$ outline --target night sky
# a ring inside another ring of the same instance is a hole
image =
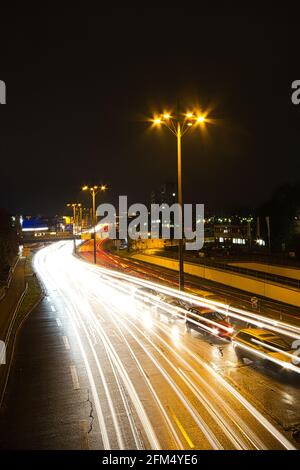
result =
[[[209,109],[212,120],[205,133],[194,131],[184,137],[183,146],[184,176],[184,197],[187,202],[203,203],[212,211],[233,210],[244,205],[254,207],[264,202],[279,184],[299,179],[299,120],[300,108],[291,103],[291,82],[300,77],[296,75],[296,25],[292,11],[275,9],[269,11],[217,9],[206,12],[200,6],[196,11],[192,4],[180,9],[115,9],[108,12],[84,11],[74,9],[53,11],[46,8],[26,15],[19,11],[3,10],[0,20],[0,79],[7,83],[7,105],[0,105],[0,205],[14,212],[52,214],[64,212],[65,203],[78,201],[81,197],[80,188],[83,183],[106,183],[110,189],[106,196],[106,201],[114,201],[119,194],[127,194],[131,202],[149,202],[151,191],[166,181],[176,180],[176,140],[169,132],[150,131],[146,119],[154,112],[179,105],[184,110],[198,104],[205,110]]]

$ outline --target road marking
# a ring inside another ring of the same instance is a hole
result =
[[[70,368],[72,377],[73,385],[73,386],[75,390],[80,389],[79,381],[78,379],[77,370],[75,365],[71,365]]]
[[[191,449],[195,447],[192,441],[179,420],[170,406],[167,407],[171,410],[171,414],[176,424],[184,437],[188,443]]]
[[[89,450],[88,435],[88,424],[87,420],[81,420],[79,421],[80,439],[80,444],[81,450]]]
[[[67,309],[69,308],[65,308],[65,310],[68,316],[71,316],[72,314],[72,317],[78,329],[79,328],[80,330],[81,326],[79,324],[77,317],[76,319],[76,314],[73,310],[73,313],[69,312],[71,311]]]
[[[56,320],[58,327],[61,327],[62,325],[61,320],[58,318],[56,318]]]
[[[51,309],[54,313],[56,311],[55,307],[52,305],[51,304]]]
[[[70,345],[67,337],[66,336],[62,336],[63,341],[66,349],[69,350],[70,350]]]
[[[50,302],[51,300],[49,296],[46,296],[47,301]]]

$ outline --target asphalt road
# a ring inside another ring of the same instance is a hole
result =
[[[72,242],[59,242],[39,251],[35,259],[36,269],[47,289],[47,296],[26,323],[21,334],[13,367],[0,416],[0,447],[29,449],[203,449],[289,449],[300,446],[292,436],[300,421],[300,387],[294,380],[290,381],[253,365],[238,362],[231,344],[220,339],[196,333],[186,334],[182,319],[171,325],[163,314],[154,315],[152,306],[132,297],[133,287],[129,278],[119,278],[106,270],[88,264],[72,256]]]

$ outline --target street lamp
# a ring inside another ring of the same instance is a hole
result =
[[[73,209],[73,234],[74,250],[76,254],[76,243],[75,239],[76,231],[76,209],[80,209],[78,210],[81,211],[81,203],[69,203],[68,202],[67,207],[72,207]]]
[[[82,204],[80,203],[69,203],[68,202],[67,207],[72,207],[73,209],[73,234],[75,235],[77,231],[76,230],[76,222],[77,216],[76,211],[78,208],[80,213],[81,212],[81,208]]]
[[[104,191],[108,188],[104,185],[98,185],[90,186],[86,185],[82,187],[83,192],[84,191],[90,191],[90,192],[92,196],[92,215],[94,231],[94,263],[96,264],[97,259],[96,256],[96,196],[100,191]]]
[[[169,129],[176,137],[177,141],[177,161],[178,195],[178,203],[181,209],[182,219],[183,217],[183,207],[182,184],[182,166],[181,143],[182,138],[188,130],[197,125],[202,125],[205,123],[206,119],[205,115],[195,112],[188,112],[182,115],[178,114],[175,115],[168,112],[163,113],[155,116],[152,120],[153,126],[159,127],[163,125]],[[183,232],[179,241],[179,289],[184,291],[184,272],[183,249]]]

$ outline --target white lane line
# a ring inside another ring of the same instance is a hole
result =
[[[51,300],[49,296],[46,296],[47,301],[50,302]]]
[[[81,317],[80,316],[79,320],[82,324],[83,331],[85,332],[88,341],[94,357],[101,379],[111,412],[112,419],[117,434],[118,444],[121,450],[125,449],[125,447],[118,422],[112,398],[111,397],[109,387],[107,383],[104,372],[101,366],[96,352],[92,343],[92,338],[91,340],[90,334],[88,330],[95,331],[93,329],[86,327]],[[107,351],[107,356],[110,361],[110,355]],[[104,343],[105,349],[106,349],[106,345]]]
[[[182,393],[177,383],[174,382],[174,381],[165,369],[152,354],[139,339],[130,327],[131,326],[144,337],[146,338],[146,336],[132,321],[127,318],[125,323],[123,319],[119,319],[119,321],[133,338],[134,338],[165,379],[173,390],[174,390],[179,399],[191,415],[201,431],[211,445],[214,450],[223,449],[216,436],[203,420],[195,408],[190,402]],[[171,365],[171,361],[167,358],[165,354],[159,350],[159,349],[150,338],[147,338],[148,341],[151,345],[164,359],[174,370],[175,366]],[[113,315],[116,317],[114,310],[112,310]],[[130,325],[126,325],[128,322]]]
[[[92,310],[89,311],[90,317],[92,323],[99,335],[108,357],[111,359],[117,370],[134,406],[145,431],[152,449],[160,449],[160,445],[148,416],[144,408],[142,401],[139,397],[131,379],[130,378],[125,367],[116,350],[110,341],[102,326],[97,323],[97,318]],[[80,318],[83,329],[87,333],[83,320]],[[91,345],[92,350],[94,349]]]
[[[95,383],[89,363],[78,331],[76,327],[76,323],[74,321],[74,317],[69,312],[69,317],[80,349],[85,365],[91,387],[95,405],[96,411],[98,418],[103,444],[105,450],[110,450],[111,448],[107,432],[105,421]],[[60,294],[66,302],[66,299],[63,294],[60,290]]]
[[[75,365],[71,365],[70,368],[73,384],[73,386],[75,390],[80,389],[79,381],[76,367]]]
[[[169,426],[175,440],[180,449],[183,450],[184,448],[175,430],[169,417],[149,379],[136,355],[130,345],[120,328],[119,324],[115,327],[117,327],[124,342],[127,346],[140,371],[152,393],[158,405],[160,410]],[[142,448],[138,443],[137,439],[139,438],[138,431],[135,424],[130,411],[127,398],[124,392],[121,391],[121,385],[119,381],[114,367],[113,370],[120,392],[126,411],[127,409],[128,418],[131,424],[132,430],[136,444],[138,449]],[[104,308],[108,311],[108,308],[103,304]]]
[[[55,307],[52,305],[51,304],[51,309],[54,313],[56,311]]]
[[[61,320],[58,318],[56,318],[56,320],[58,327],[61,327],[62,325]]]
[[[76,327],[80,329],[82,327],[79,324],[78,320],[76,316],[76,312],[74,311],[73,310],[72,314],[68,308],[65,308],[65,310],[68,316],[72,316],[73,319],[76,325]]]
[[[66,349],[69,350],[70,350],[70,345],[67,337],[66,336],[62,336],[63,341]]]

